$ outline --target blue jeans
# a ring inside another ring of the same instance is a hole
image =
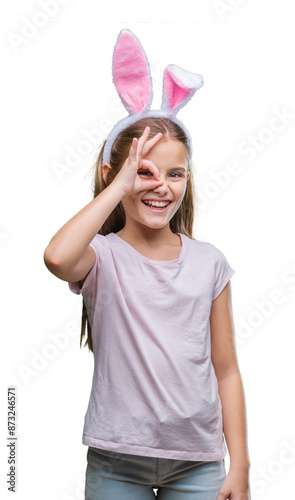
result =
[[[85,492],[85,500],[150,500],[154,499],[161,500],[217,500],[221,486],[226,476],[224,459],[216,461],[187,461],[172,459],[149,457],[127,454],[105,450],[92,447],[88,447]],[[156,497],[154,489],[158,489]]]

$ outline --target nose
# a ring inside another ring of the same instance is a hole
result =
[[[160,180],[161,184],[160,184],[154,188],[153,187],[153,191],[161,193],[164,193],[168,191],[168,184],[164,177],[161,176],[161,174],[159,174],[160,176]]]

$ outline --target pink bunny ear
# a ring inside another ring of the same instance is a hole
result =
[[[129,114],[136,114],[149,110],[152,102],[152,84],[149,65],[147,58],[141,44],[137,38],[130,30],[125,29],[120,31],[114,50],[112,70],[113,72],[113,81],[120,97]]]
[[[162,104],[161,109],[164,111],[171,112],[171,114],[176,115],[179,110],[187,103],[198,89],[202,87],[203,83],[203,79],[201,75],[195,74],[185,70],[176,65],[168,65],[164,71]]]

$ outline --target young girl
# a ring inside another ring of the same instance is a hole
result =
[[[94,371],[90,398],[85,419],[82,443],[88,446],[85,492],[86,500],[146,500],[155,498],[154,488],[159,500],[249,500],[249,460],[246,439],[245,407],[241,379],[235,353],[230,278],[234,273],[223,253],[212,244],[193,238],[194,194],[190,158],[190,148],[186,133],[173,119],[159,117],[146,117],[132,123],[119,132],[112,145],[109,162],[103,162],[105,142],[97,159],[94,199],[66,223],[52,238],[44,253],[45,265],[57,277],[68,282],[71,292],[83,295],[83,314],[81,344],[87,327],[87,345],[94,355]],[[230,469],[226,476],[224,462],[227,446],[230,457]]]

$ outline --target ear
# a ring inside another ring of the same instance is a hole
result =
[[[113,81],[120,97],[125,107],[130,115],[143,112],[149,110],[152,102],[152,84],[150,70],[148,61],[140,42],[134,34],[128,28],[120,31],[114,50],[112,67],[113,77]]]
[[[107,183],[107,177],[109,172],[112,168],[110,164],[108,163],[104,163],[103,167],[102,168],[102,174],[105,184]]]
[[[168,65],[164,71],[163,82],[163,92],[161,109],[174,115],[189,101],[196,91],[202,87],[203,83],[203,79],[201,75],[195,74],[185,70],[176,65]]]

